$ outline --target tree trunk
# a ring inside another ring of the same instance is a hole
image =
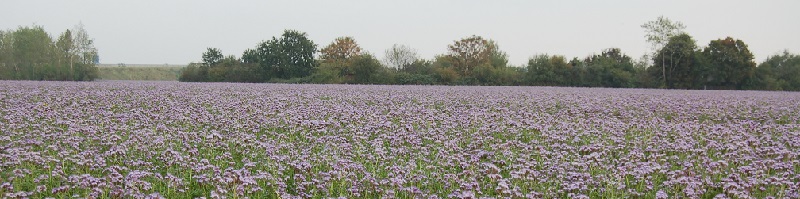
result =
[[[662,47],[662,52],[660,52],[662,57],[662,70],[663,86],[666,87],[667,87],[666,70],[665,69],[665,57],[663,55],[663,49]]]
[[[73,67],[74,63],[74,55],[70,55],[70,59],[68,60],[70,65],[69,78],[69,80],[74,80],[74,71]]]

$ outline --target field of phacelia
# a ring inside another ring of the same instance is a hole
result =
[[[800,164],[800,93],[727,91],[699,91],[583,88],[313,85],[146,82],[98,82],[80,83],[7,81],[0,84],[0,197],[11,198],[327,198],[479,198],[483,197],[512,198],[799,198]]]

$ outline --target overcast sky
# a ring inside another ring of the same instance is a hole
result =
[[[555,54],[570,57],[584,57],[611,47],[619,48],[631,57],[638,58],[649,51],[650,45],[646,43],[641,25],[662,15],[685,24],[688,32],[702,48],[712,40],[728,36],[743,40],[754,54],[757,63],[785,49],[800,54],[800,0],[770,1],[736,0],[714,1],[686,0],[655,1],[643,0],[541,1],[485,1],[471,0],[449,1],[419,1],[415,0],[385,1],[370,0],[348,1],[319,0],[262,1],[155,0],[121,1],[5,0],[0,5],[0,29],[9,30],[21,26],[40,25],[54,37],[79,23],[83,23],[90,37],[94,38],[102,63],[153,64],[184,64],[201,60],[201,55],[208,46],[221,49],[223,54],[240,56],[245,49],[252,48],[259,42],[281,34],[285,28],[304,31],[321,48],[341,36],[352,36],[367,51],[382,59],[384,50],[395,44],[404,44],[416,49],[423,58],[430,59],[435,55],[446,53],[447,45],[472,34],[497,41],[501,50],[508,53],[511,65],[523,65],[533,54]]]

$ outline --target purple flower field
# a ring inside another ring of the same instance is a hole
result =
[[[0,81],[0,197],[9,198],[446,198],[800,198],[800,93],[772,92],[523,87],[373,86],[142,82],[96,82],[80,83]]]

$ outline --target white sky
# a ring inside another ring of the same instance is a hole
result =
[[[621,48],[623,52],[634,58],[638,58],[649,51],[641,24],[655,19],[661,15],[688,25],[686,30],[702,48],[712,40],[728,36],[743,40],[754,54],[757,63],[785,49],[800,54],[800,1],[794,0],[771,1],[733,0],[719,1],[679,0],[532,1],[514,0],[481,1],[477,0],[426,1],[422,0],[387,1],[377,0],[317,1],[306,0],[266,1],[156,0],[121,1],[101,0],[9,0],[4,0],[0,5],[0,29],[7,30],[22,26],[41,25],[54,37],[81,22],[99,50],[101,63],[153,64],[184,64],[199,60],[207,47],[221,48],[223,54],[240,56],[245,49],[252,48],[259,42],[281,34],[285,28],[307,32],[310,38],[321,48],[341,36],[352,36],[366,50],[381,58],[385,49],[396,43],[410,46],[417,49],[422,58],[431,59],[434,55],[446,53],[447,45],[454,41],[474,34],[497,41],[501,49],[509,54],[510,64],[519,65],[526,64],[528,58],[537,54],[555,54],[581,58],[611,47]]]

